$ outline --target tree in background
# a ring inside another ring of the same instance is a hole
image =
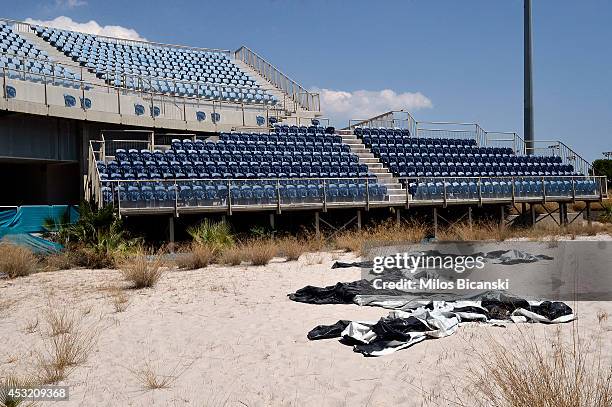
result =
[[[607,176],[608,185],[612,184],[612,159],[596,159],[592,164],[595,175],[603,175]]]

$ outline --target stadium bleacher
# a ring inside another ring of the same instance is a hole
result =
[[[6,74],[9,78],[16,79],[22,79],[34,82],[45,82],[67,87],[80,88],[79,82],[80,78],[79,74],[75,73],[61,65],[54,64],[45,51],[40,50],[33,44],[22,37],[4,22],[0,21],[0,63],[0,76]]]
[[[99,161],[97,166],[103,186],[102,191],[105,201],[110,202],[117,199],[125,205],[136,204],[145,206],[171,204],[177,199],[186,205],[209,205],[220,200],[225,200],[229,192],[234,204],[262,204],[274,202],[280,197],[285,203],[302,202],[317,202],[324,194],[328,201],[362,201],[367,198],[377,202],[386,198],[386,186],[377,183],[376,178],[360,160],[330,127],[277,125],[271,134],[237,132],[233,133],[221,133],[218,142],[175,138],[167,150],[158,150],[116,149],[112,160],[107,162]]]
[[[236,102],[269,104],[273,105],[277,103],[276,97],[264,91],[255,80],[239,69],[224,52],[158,45],[150,43],[124,43],[98,36],[47,27],[33,26],[38,36],[56,48],[77,63],[86,68],[111,85],[121,87],[158,93]]]
[[[580,177],[570,164],[563,164],[560,156],[516,155],[510,147],[490,147],[476,146],[476,139],[412,137],[407,129],[382,128],[366,128],[356,127],[354,133],[384,165],[408,187],[411,194],[417,199],[432,199],[441,198],[443,194],[452,198],[474,198],[482,195],[489,198],[510,196],[513,191],[516,196],[540,196],[544,193],[551,196],[592,195],[596,194],[596,182],[580,179],[574,182],[571,177]],[[540,181],[537,177],[545,177]]]

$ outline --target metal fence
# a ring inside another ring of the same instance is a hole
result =
[[[121,211],[130,209],[151,210],[171,209],[175,211],[182,209],[194,209],[223,210],[231,213],[235,208],[275,208],[279,210],[284,207],[295,207],[360,206],[368,207],[372,204],[380,204],[389,201],[387,191],[371,178],[319,178],[279,179],[267,178],[265,179],[172,179],[102,180],[100,198],[104,204],[111,204]]]
[[[316,112],[321,111],[319,94],[315,93],[309,92],[295,81],[284,74],[269,62],[246,46],[243,46],[234,52],[234,57],[251,67],[265,79],[290,96],[298,105],[307,110]]]
[[[600,200],[607,196],[607,184],[605,176],[524,176],[502,177],[421,177],[401,178],[400,181],[406,186],[407,202],[436,203],[480,202],[511,202],[574,200],[579,199]]]

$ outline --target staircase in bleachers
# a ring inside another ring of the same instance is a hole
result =
[[[377,178],[378,182],[386,186],[390,202],[405,202],[406,192],[399,181],[381,162],[362,142],[362,141],[352,134],[340,134],[344,143],[348,145],[353,153],[357,155],[359,158],[360,163],[367,165],[370,173],[374,174]]]

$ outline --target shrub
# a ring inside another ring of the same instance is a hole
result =
[[[32,252],[26,248],[7,242],[0,242],[0,272],[6,273],[9,278],[14,278],[29,275],[37,271],[38,264],[38,260]]]
[[[608,203],[606,204],[602,204],[602,213],[600,216],[600,220],[603,222],[608,223],[612,223],[612,204]]]
[[[226,248],[221,254],[220,259],[220,263],[233,266],[241,264],[243,262],[251,263],[253,265],[265,265],[274,257],[277,252],[277,248],[272,240],[256,239],[243,243],[239,244],[231,248]]]
[[[297,260],[303,253],[307,252],[309,247],[308,243],[297,238],[291,236],[287,236],[276,241],[277,251],[277,255],[284,257],[289,261],[293,260]]]
[[[254,240],[243,246],[243,250],[245,254],[246,259],[253,265],[264,265],[268,264],[271,259],[275,256],[277,250],[272,240]]]
[[[221,251],[219,258],[219,263],[224,265],[235,266],[240,265],[244,261],[246,261],[244,254],[241,249],[241,246],[238,245],[231,248],[227,248]]]
[[[530,406],[589,407],[602,407],[612,405],[612,368],[603,356],[600,349],[594,351],[579,339],[576,325],[570,342],[564,341],[559,329],[551,345],[548,340],[539,341],[531,334],[516,335],[515,342],[505,346],[494,341],[486,353],[478,354],[479,367],[470,371],[470,387],[475,393],[476,405],[483,406],[509,407]]]
[[[216,261],[219,256],[219,249],[210,245],[197,243],[193,242],[187,251],[178,255],[176,262],[179,268],[192,270],[206,267]]]
[[[121,221],[115,212],[113,207],[109,205],[100,209],[88,202],[82,202],[79,207],[79,220],[72,224],[55,224],[49,219],[47,228],[52,232],[52,238],[66,246],[65,253],[65,258],[58,261],[62,267],[68,264],[81,267],[96,268],[114,267],[127,256],[135,251],[141,243],[139,239],[130,238],[128,234],[124,229]]]
[[[212,246],[221,248],[231,246],[235,243],[229,226],[225,221],[217,222],[212,222],[208,219],[206,219],[196,226],[191,227],[187,229],[188,234],[192,237],[193,241],[199,244]]]
[[[144,252],[141,252],[128,259],[120,269],[125,279],[133,284],[133,288],[137,289],[153,287],[164,274],[163,262],[160,256],[156,255],[151,255]]]

